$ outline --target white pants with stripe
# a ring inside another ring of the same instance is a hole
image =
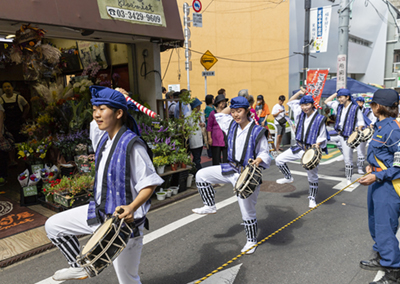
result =
[[[277,166],[281,166],[286,163],[292,161],[298,160],[301,159],[305,151],[303,150],[298,151],[300,152],[294,153],[293,153],[291,149],[289,149],[283,152],[284,153],[279,154],[275,161]],[[318,183],[318,166],[311,170],[307,170],[308,180],[311,183]]]
[[[337,136],[332,136],[330,141],[335,142],[337,143],[338,147],[341,147],[343,152],[344,160],[345,165],[349,165],[353,166],[353,149],[349,147],[343,137],[339,135],[335,135]]]
[[[93,234],[96,229],[100,226],[100,224],[92,226],[87,225],[87,219],[88,205],[81,206],[64,211],[52,216],[46,221],[45,228],[47,235],[50,239],[58,239],[67,236],[74,236],[88,234]],[[126,247],[113,262],[113,265],[117,275],[120,284],[141,284],[138,271],[143,243],[143,224],[140,229],[140,236],[129,240]]]
[[[217,165],[218,166],[212,166],[204,168],[197,172],[196,177],[196,183],[208,183],[212,184],[225,183],[230,183],[234,187],[239,176],[239,174],[237,173],[226,176],[222,174],[221,166]],[[257,186],[253,193],[248,198],[244,199],[237,197],[238,202],[241,212],[243,220],[249,220],[256,219],[256,211],[255,207],[257,202],[257,198],[259,193],[260,186]]]

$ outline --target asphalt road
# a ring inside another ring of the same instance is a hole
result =
[[[370,283],[378,273],[360,269],[358,264],[361,259],[368,259],[373,256],[372,243],[367,224],[367,187],[359,186],[351,192],[342,192],[267,240],[257,248],[255,254],[242,256],[202,283],[221,283],[250,284],[269,283],[273,284],[298,283],[355,283]],[[201,217],[191,212],[192,208],[202,206],[199,194],[150,212],[148,216],[150,220],[150,231],[146,231],[140,269],[141,281],[147,284],[186,284],[202,278],[238,255],[246,241],[239,208],[233,197],[232,186],[226,185],[217,188],[216,201],[219,208],[217,214]],[[257,211],[259,226],[259,240],[263,239],[308,210],[308,182],[306,176],[294,174],[295,182],[283,192],[270,190],[260,192],[257,205]],[[66,267],[68,265],[59,251],[53,249],[39,255],[0,270],[0,283],[59,283],[49,279],[56,270]],[[344,176],[343,161],[319,166],[319,172],[326,177],[320,180],[317,204],[338,191],[334,188]],[[97,278],[84,280],[84,283],[117,283],[115,271],[110,266]],[[273,161],[271,167],[263,172],[264,185],[271,185],[273,189],[273,181],[282,177]],[[304,173],[300,165],[290,163],[289,167],[296,172]],[[70,281],[67,283],[83,283],[82,281]],[[88,239],[84,238],[83,243]]]

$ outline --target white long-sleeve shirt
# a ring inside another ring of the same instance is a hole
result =
[[[301,115],[302,111],[300,104],[300,100],[294,100],[288,102],[287,105],[292,109],[296,125],[297,125]],[[327,125],[323,124],[320,129],[319,134],[317,138],[316,143],[320,143],[320,148],[325,148],[327,143],[326,126]],[[313,114],[305,118],[304,125],[304,130],[302,140],[306,142],[306,130],[311,122],[313,117],[317,114],[317,110],[316,112],[315,108]]]
[[[255,149],[256,157],[262,158],[262,163],[259,165],[265,168],[269,168],[271,162],[271,158],[269,154],[269,147],[267,138],[264,136],[262,136]],[[240,161],[242,156],[246,139],[251,123],[248,123],[244,129],[241,129],[240,125],[238,125],[237,132],[235,147],[235,160]],[[217,122],[223,132],[227,135],[229,131],[229,127],[233,119],[233,118],[230,114],[216,113],[215,116]]]

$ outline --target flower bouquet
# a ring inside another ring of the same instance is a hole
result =
[[[23,187],[24,187],[28,185],[29,177],[29,172],[27,168],[25,171],[21,173],[18,177],[18,180],[22,188]]]
[[[39,182],[41,178],[40,176],[40,172],[37,172],[35,173],[31,175],[30,175],[28,183],[28,186],[34,186]]]

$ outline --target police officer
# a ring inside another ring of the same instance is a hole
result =
[[[378,281],[369,284],[384,284],[399,283],[400,279],[400,254],[399,243],[396,237],[396,233],[399,225],[398,220],[400,215],[400,124],[396,120],[398,113],[398,105],[399,101],[397,92],[390,89],[380,89],[374,93],[371,105],[372,111],[378,120],[373,127],[375,131],[369,146],[367,156],[367,160],[369,164],[366,169],[369,174],[359,180],[362,185],[369,185],[368,192],[368,217],[370,234],[374,242],[373,249],[377,254],[375,258],[367,261],[365,260],[360,262],[360,267],[369,270],[385,270],[385,275]]]

